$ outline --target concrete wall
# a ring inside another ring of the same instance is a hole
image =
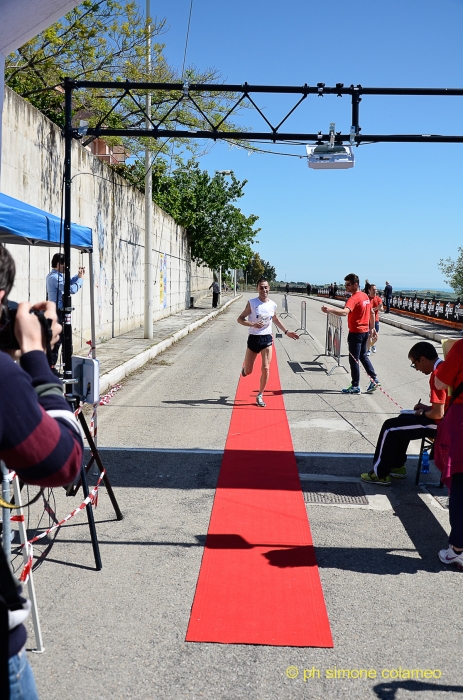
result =
[[[86,150],[76,141],[73,145],[72,168],[72,221],[93,228],[93,237],[97,342],[116,336],[143,324],[144,296],[144,196]],[[31,105],[7,88],[4,105],[1,192],[57,215],[61,215],[61,196],[63,172],[64,142],[60,130]],[[189,307],[190,295],[205,293],[213,278],[212,272],[191,262],[186,233],[168,214],[154,206],[152,246],[154,253],[154,321]],[[9,246],[17,264],[16,285],[10,297],[15,300],[37,301],[45,298],[45,278],[49,271],[51,258],[57,249],[19,246]],[[82,348],[90,337],[90,305],[88,272],[83,290],[73,297],[73,329],[75,350]],[[80,263],[88,269],[88,255],[73,251],[71,274],[76,273]]]

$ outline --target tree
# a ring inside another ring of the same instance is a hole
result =
[[[445,282],[450,285],[458,296],[463,297],[463,248],[459,246],[458,250],[459,254],[456,260],[454,262],[450,257],[444,260],[445,259],[440,259],[438,266],[446,278]]]
[[[245,274],[247,277],[248,284],[256,285],[259,279],[264,276],[265,267],[264,263],[260,257],[259,253],[253,253],[251,258],[249,260],[247,265],[244,270]]]
[[[262,264],[264,265],[264,271],[263,276],[270,282],[272,282],[276,280],[276,271],[274,266],[271,266],[269,262],[262,260]]]
[[[251,245],[260,229],[255,229],[254,225],[259,218],[254,215],[246,216],[233,203],[244,195],[245,180],[241,182],[231,173],[230,180],[226,180],[223,174],[217,173],[212,177],[205,171],[201,171],[198,163],[192,159],[184,164],[177,158],[177,168],[170,174],[166,161],[157,161],[153,168],[153,199],[161,208],[172,216],[187,231],[193,260],[216,270],[221,266],[225,269],[243,268],[252,255]],[[142,188],[143,164],[138,162],[130,166],[119,166],[115,168],[122,176]]]
[[[182,75],[168,64],[163,55],[164,44],[152,42],[151,71],[147,73],[146,48],[148,25],[136,2],[127,0],[85,0],[77,8],[6,58],[5,67],[5,83],[40,110],[56,124],[64,126],[63,75],[77,80],[110,81],[181,82],[210,83],[220,81],[220,74],[213,68],[201,72],[193,67],[187,68]],[[88,121],[92,128],[98,124],[115,128],[137,127],[144,124],[144,92],[134,91],[135,102],[129,95],[116,104],[121,90],[82,89],[73,92],[73,113]],[[236,101],[235,95],[228,93],[195,93],[195,100],[200,110],[186,97],[172,110],[181,94],[173,95],[158,91],[152,94],[152,119],[155,123],[165,116],[163,123],[164,128],[176,129],[176,124],[190,128],[208,128],[205,116],[214,124],[218,124]],[[144,140],[106,139],[109,143],[124,143],[132,154],[137,154],[144,146]],[[165,19],[152,21],[150,35],[153,40],[165,31]],[[155,145],[159,153],[172,153],[172,144],[165,141]],[[243,129],[226,121],[220,130]],[[193,151],[200,147],[189,140],[187,147]]]

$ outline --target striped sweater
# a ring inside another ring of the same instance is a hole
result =
[[[51,371],[45,354],[40,351],[32,351],[22,356],[19,367],[5,352],[0,352],[0,459],[26,483],[47,487],[66,485],[74,481],[80,471],[83,455],[83,443],[79,426],[63,395],[61,382]],[[3,554],[0,550],[3,561],[0,565],[0,617],[3,623],[10,617],[10,628],[12,616],[22,604],[12,590]],[[26,641],[26,630],[21,623],[9,630],[9,657],[16,655]],[[1,624],[0,634],[3,638],[8,629]],[[4,659],[0,659],[0,666],[2,671]]]

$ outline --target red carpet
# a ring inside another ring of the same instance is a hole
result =
[[[261,360],[257,359],[253,375],[239,382],[210,522],[204,553],[186,639],[188,641],[294,646],[333,647],[333,643],[308,520],[300,486],[297,468],[279,378],[277,362],[274,354],[268,388],[265,395],[266,409],[255,406]]]

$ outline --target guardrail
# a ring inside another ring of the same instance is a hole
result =
[[[459,299],[453,301],[445,300],[441,300],[435,297],[431,298],[421,298],[416,295],[400,296],[392,296],[391,309],[411,313],[428,318],[457,324],[463,326],[463,306]],[[382,295],[383,301],[384,304],[384,295]]]
[[[391,310],[422,316],[431,320],[436,320],[442,322],[455,324],[463,329],[463,304],[460,298],[454,299],[441,299],[437,296],[431,297],[424,297],[417,294],[395,294],[392,298],[390,306]],[[338,289],[335,296],[330,295],[330,290],[328,286],[319,286],[311,285],[311,295],[321,297],[334,298],[345,302],[347,295],[344,289]],[[297,286],[292,285],[289,292],[293,294],[307,294],[306,288],[301,285]],[[377,292],[382,299],[385,306],[385,297],[383,292]],[[285,293],[286,288],[280,285],[277,289]]]

